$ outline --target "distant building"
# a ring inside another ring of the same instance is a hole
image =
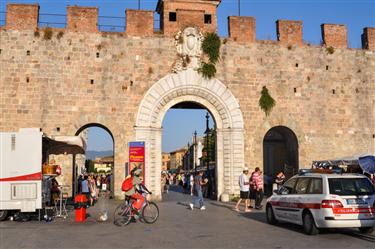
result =
[[[187,171],[190,170],[194,169],[198,166],[201,166],[202,162],[202,153],[203,147],[204,149],[203,142],[204,138],[200,137],[196,137],[195,139],[194,135],[192,139],[192,144],[188,146],[188,148],[185,153],[183,157],[183,169]],[[196,140],[196,141],[193,140],[197,139]]]
[[[170,169],[170,153],[167,153],[163,152],[162,155],[162,166],[161,170],[164,171],[166,171]]]
[[[171,152],[170,153],[170,169],[177,169],[183,166],[183,157],[187,149],[186,148],[182,148],[175,151]]]
[[[109,156],[105,157],[100,157],[96,158],[93,162],[94,162],[94,166],[95,172],[100,173],[104,173],[111,172],[111,171],[113,167],[114,157],[112,156]]]

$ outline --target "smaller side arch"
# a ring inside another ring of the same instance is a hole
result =
[[[299,166],[299,145],[297,137],[295,133],[289,128],[285,126],[274,126],[268,130],[264,136],[263,141],[263,161],[264,173],[266,180],[265,185],[266,185],[265,189],[268,195],[272,192],[272,184],[277,174],[281,171],[283,171],[287,179],[291,177],[298,172]]]
[[[112,140],[112,145],[113,163],[112,174],[109,187],[111,192],[111,196],[113,197],[115,193],[115,188],[114,190],[115,184],[114,180],[115,170],[115,163],[116,159],[115,155],[115,141],[114,136],[110,129],[106,126],[102,124],[93,122],[91,123],[87,123],[78,128],[79,129],[75,132],[75,136],[77,136],[87,129],[94,127],[103,129],[104,130],[109,134]],[[73,192],[75,195],[78,191],[78,187],[77,180],[78,178],[77,173],[77,168],[75,167],[76,163],[76,159],[77,158],[73,157]],[[84,159],[87,160],[87,158]]]
[[[98,127],[103,129],[109,133],[113,141],[114,144],[114,137],[111,131],[110,130],[110,129],[103,125],[99,123],[89,123],[87,124],[86,124],[82,126],[76,131],[75,136],[77,136],[83,131],[86,129],[93,127]]]

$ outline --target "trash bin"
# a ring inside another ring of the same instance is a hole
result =
[[[74,202],[75,212],[75,221],[78,222],[84,222],[86,219],[86,215],[87,199],[85,195],[77,195],[75,198],[75,204]]]

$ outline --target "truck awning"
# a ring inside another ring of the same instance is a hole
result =
[[[362,155],[358,155],[339,158],[328,160],[315,161],[313,162],[313,166],[323,167],[331,165],[359,165],[362,169],[363,171],[368,173],[371,174],[375,174],[375,156],[370,154],[364,154]]]
[[[86,141],[80,136],[56,136],[51,138],[44,136],[43,139],[43,143],[46,148],[48,154],[85,154],[86,146]]]

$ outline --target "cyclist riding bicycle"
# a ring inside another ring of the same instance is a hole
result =
[[[133,208],[138,211],[141,209],[145,201],[145,197],[141,194],[145,192],[151,194],[151,192],[142,184],[142,180],[140,177],[142,170],[138,168],[134,168],[131,172],[130,177],[126,178],[123,182],[122,185],[122,191],[124,191],[127,198],[130,198],[130,200],[133,200],[132,205]]]

